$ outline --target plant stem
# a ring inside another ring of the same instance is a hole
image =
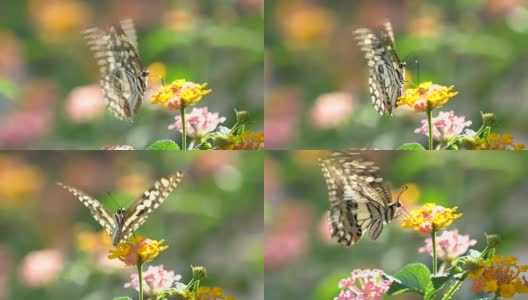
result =
[[[180,107],[180,111],[182,124],[182,150],[187,150],[186,139],[187,138],[186,134],[186,130],[185,111],[185,105],[182,104]]]
[[[433,150],[433,145],[432,128],[432,109],[428,108],[427,111],[428,126],[429,134],[429,150]]]
[[[500,299],[499,298],[499,297],[498,293],[496,293],[493,299],[494,300]]]
[[[142,266],[143,262],[140,260],[142,259],[138,259],[137,268],[138,272],[139,288],[139,300],[143,300],[143,288],[142,271]]]
[[[437,254],[436,235],[436,231],[437,230],[433,229],[431,235],[432,239],[433,253],[433,275],[434,277],[437,273]]]
[[[442,298],[442,300],[449,300],[459,288],[467,276],[467,272],[465,272],[465,273],[449,290]]]

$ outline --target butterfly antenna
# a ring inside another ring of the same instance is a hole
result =
[[[110,192],[107,192],[107,194],[110,198],[115,204],[117,207],[120,207],[119,203],[113,198]]]
[[[404,192],[408,190],[408,186],[404,186],[400,192],[397,197],[397,202],[400,202],[400,197]],[[402,205],[401,207],[404,212],[405,212],[407,216],[412,217],[405,207]]]

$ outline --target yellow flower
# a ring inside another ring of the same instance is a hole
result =
[[[410,216],[403,219],[402,228],[412,228],[422,233],[430,233],[434,230],[436,231],[447,227],[455,220],[461,217],[463,214],[454,214],[459,207],[447,208],[431,203],[427,203],[419,209],[410,211]]]
[[[176,110],[183,106],[184,108],[200,101],[204,95],[208,94],[213,90],[205,89],[208,83],[200,84],[186,81],[185,79],[179,79],[172,82],[170,85],[161,87],[158,93],[153,95],[153,99],[151,101],[152,104],[160,104],[172,110]]]
[[[414,89],[406,89],[405,94],[400,97],[397,103],[397,106],[406,105],[412,108],[417,112],[424,112],[441,106],[448,102],[448,100],[458,94],[458,92],[450,92],[455,87],[453,86],[448,87],[435,84],[431,82],[424,82]]]
[[[196,293],[196,300],[207,300],[211,299],[226,300],[235,300],[235,298],[230,296],[228,297],[223,295],[223,291],[221,288],[217,287],[211,288],[203,286],[199,288],[198,289]]]
[[[483,260],[479,259],[477,260],[469,260],[465,262],[465,268],[468,272],[468,278],[475,280],[481,277],[487,265]]]
[[[513,144],[513,138],[511,135],[507,134],[502,135],[494,133],[492,133],[485,139],[481,139],[479,138],[475,139],[474,146],[473,150],[521,150],[525,148],[524,144]]]
[[[522,273],[528,270],[528,265],[517,265],[517,259],[512,256],[505,257],[501,256],[494,256],[489,260],[490,262],[476,277],[474,273],[469,272],[468,277],[475,280],[472,290],[477,293],[482,291],[487,292],[491,292],[503,298],[510,298],[519,293],[528,293],[528,283]]]
[[[233,137],[230,141],[230,143],[226,146],[226,150],[264,150],[264,133],[262,132],[253,133],[248,131],[246,131],[238,137]]]
[[[167,249],[169,246],[163,246],[164,240],[157,241],[153,240],[147,239],[141,236],[137,236],[129,240],[130,241],[121,242],[113,249],[110,252],[108,258],[112,259],[116,258],[122,261],[129,266],[135,265],[139,262],[143,263],[144,262],[150,261],[157,257],[159,253]]]

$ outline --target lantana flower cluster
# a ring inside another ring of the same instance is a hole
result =
[[[447,111],[439,111],[437,116],[433,116],[433,110],[437,109],[447,104],[449,100],[458,94],[453,85],[448,87],[428,82],[423,82],[415,88],[406,89],[404,94],[400,96],[397,102],[397,106],[407,106],[420,113],[425,112],[427,117],[421,121],[421,126],[414,131],[415,133],[422,134],[428,137],[428,149],[431,150],[435,149],[439,150],[450,149],[455,150],[459,149],[476,150],[520,150],[526,147],[522,144],[517,144],[513,142],[513,137],[509,134],[499,134],[490,132],[497,122],[494,114],[490,113],[482,113],[482,126],[475,131],[469,128],[474,123],[470,120],[466,120],[466,116],[457,116],[453,110]],[[434,147],[434,141],[438,142]]]
[[[448,208],[432,203],[428,203],[417,209],[411,210],[403,220],[401,228],[410,228],[422,234],[428,234],[432,236],[425,239],[425,245],[418,250],[419,253],[427,253],[433,257],[432,272],[428,270],[427,266],[420,264],[410,264],[402,268],[396,275],[392,276],[379,269],[357,269],[352,272],[350,277],[344,279],[339,282],[340,294],[333,300],[358,300],[362,299],[381,300],[387,294],[395,295],[408,292],[419,293],[427,299],[452,299],[466,279],[473,280],[472,292],[480,294],[485,293],[491,293],[493,299],[503,298],[508,299],[520,294],[528,294],[528,265],[517,264],[517,257],[496,255],[496,251],[501,245],[499,237],[492,234],[486,235],[487,247],[481,252],[471,248],[477,245],[477,241],[466,235],[460,235],[458,229],[445,230],[464,214],[456,213],[458,207]],[[441,260],[443,264],[438,273],[437,266],[437,260]],[[442,235],[436,236],[438,231],[442,231]],[[419,282],[423,284],[421,288]]]

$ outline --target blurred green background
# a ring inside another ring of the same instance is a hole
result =
[[[343,247],[330,238],[327,222],[328,194],[317,160],[325,151],[271,151],[265,158],[265,281],[266,299],[332,299],[339,296],[338,281],[349,276],[354,269],[381,269],[391,275],[406,264],[419,262],[431,267],[431,258],[428,254],[418,253],[418,248],[424,246],[424,239],[415,232],[400,227],[401,216],[386,226],[380,237],[375,242],[365,236],[356,244],[349,248]],[[528,193],[528,154],[503,151],[481,152],[427,152],[372,151],[362,153],[381,167],[382,173],[391,184],[394,198],[405,184],[410,188],[400,197],[407,210],[431,202],[448,207],[458,206],[463,216],[452,224],[448,230],[458,229],[460,233],[476,240],[475,249],[482,250],[486,245],[484,233],[496,233],[500,235],[504,244],[497,254],[517,256],[519,264],[528,264],[528,237],[526,233],[528,204],[525,197]],[[479,296],[469,292],[473,281],[466,281],[453,299],[475,299]],[[424,299],[417,295],[405,294],[391,299]],[[525,299],[520,296],[514,299]]]
[[[416,141],[426,144],[426,135],[414,134],[414,129],[420,127],[420,120],[425,119],[425,113],[417,113],[400,108],[395,111],[393,119],[381,118],[372,108],[368,90],[368,66],[354,38],[353,30],[362,27],[381,30],[385,19],[390,20],[395,33],[396,49],[401,59],[405,61],[413,83],[428,81],[447,86],[454,85],[459,94],[443,107],[432,113],[435,118],[439,111],[451,111],[473,122],[472,129],[476,130],[481,126],[480,112],[495,112],[499,121],[494,132],[512,134],[517,142],[526,143],[528,137],[525,130],[528,126],[527,76],[528,58],[528,7],[525,1],[482,0],[440,1],[349,1],[295,0],[289,1],[269,0],[265,2],[266,100],[266,148],[271,149],[343,149],[353,147],[387,149],[394,149],[404,143]]]
[[[177,1],[161,0],[148,1],[138,0],[87,1],[75,0],[30,0],[24,1],[3,1],[0,10],[0,127],[0,147],[12,149],[99,149],[103,146],[127,144],[140,149],[159,139],[169,138],[180,142],[180,132],[167,130],[177,113],[150,104],[150,95],[159,89],[161,76],[166,84],[180,78],[199,83],[206,83],[214,91],[193,107],[208,107],[209,112],[217,112],[228,119],[221,125],[230,127],[236,122],[234,110],[249,110],[253,124],[247,129],[254,131],[263,131],[263,31],[264,21],[263,0],[202,0],[198,1],[186,0]],[[144,66],[150,69],[149,88],[133,124],[117,119],[103,108],[103,101],[99,86],[99,73],[94,59],[80,33],[83,29],[96,26],[105,29],[129,17],[135,22],[141,59]]]
[[[122,206],[126,208],[156,180],[178,171],[184,172],[184,178],[160,208],[153,212],[136,233],[155,240],[165,239],[169,248],[145,266],[163,264],[165,268],[183,276],[181,282],[188,283],[192,276],[190,265],[207,266],[208,278],[202,281],[202,285],[222,287],[225,296],[234,296],[238,299],[263,299],[263,183],[263,153],[218,151],[189,153],[136,151],[130,152],[54,151],[0,152],[0,231],[2,235],[0,242],[0,299],[111,299],[117,296],[127,295],[137,299],[137,291],[123,288],[124,283],[130,281],[129,275],[136,272],[135,267],[126,267],[119,261],[105,259],[111,246],[103,244],[101,240],[106,234],[78,199],[55,184],[57,180],[79,189],[101,201],[112,213]],[[43,250],[49,250],[56,254],[53,260],[47,256],[36,262],[29,258]]]

